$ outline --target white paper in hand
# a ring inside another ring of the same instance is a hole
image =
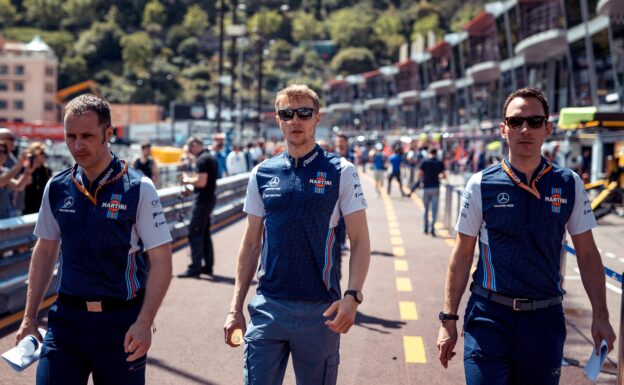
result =
[[[26,357],[22,357],[19,352],[17,345],[2,354],[2,357],[15,371],[20,372],[38,360],[41,352],[42,343],[41,345],[40,343],[37,349],[31,356]],[[43,337],[45,337],[46,331],[45,329],[39,328],[38,330]]]
[[[601,369],[607,357],[608,351],[607,342],[603,339],[600,346],[600,350],[599,355],[596,355],[595,346],[591,355],[586,364],[584,372],[593,385],[595,384]]]

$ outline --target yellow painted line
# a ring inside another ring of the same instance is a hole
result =
[[[396,215],[387,215],[387,218],[388,222],[395,221],[397,221],[397,219]]]
[[[408,262],[405,260],[395,260],[394,263],[395,271],[402,271],[400,272],[408,271]]]
[[[4,318],[0,320],[0,330],[19,321],[23,318],[24,310],[19,312],[11,315]],[[45,299],[39,307],[39,311],[40,310],[50,307],[55,301],[58,295],[54,295],[46,299]]]
[[[401,277],[397,277],[396,280],[397,291],[407,292],[411,292],[412,290],[411,278]]]
[[[453,239],[445,239],[445,243],[452,248],[455,246],[455,240]]]
[[[402,257],[406,255],[405,248],[403,247],[398,247],[398,246],[392,248],[393,252],[393,255],[397,257]]]
[[[425,352],[423,338],[419,336],[404,336],[404,342],[405,358],[407,363],[419,363],[423,364],[427,362]]]
[[[415,303],[410,301],[401,301],[399,302],[400,312],[400,316],[402,320],[418,320],[418,315]]]
[[[394,221],[395,222],[388,222],[388,227],[392,229],[393,228],[397,228],[399,227],[398,222]]]
[[[401,246],[403,244],[402,239],[401,237],[391,237],[391,239],[390,240],[392,245]]]
[[[391,228],[389,232],[391,236],[400,236],[401,234],[399,229],[397,228]]]

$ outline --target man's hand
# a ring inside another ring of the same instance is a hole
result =
[[[137,321],[129,328],[125,336],[124,343],[124,349],[126,353],[132,353],[125,359],[129,362],[133,361],[145,355],[149,349],[151,345],[152,334],[151,333],[151,324],[143,322]]]
[[[608,320],[609,319],[599,319],[593,318],[591,330],[595,346],[595,350],[598,354],[600,351],[600,346],[603,339],[606,340],[609,352],[614,349],[614,343],[616,336]]]
[[[443,367],[446,368],[448,367],[448,363],[455,355],[454,348],[456,344],[458,337],[456,321],[450,320],[442,323],[440,328],[438,337],[437,344],[439,351],[439,359]]]
[[[224,342],[232,347],[237,347],[241,345],[232,343],[231,338],[233,332],[237,329],[241,329],[244,336],[246,329],[246,321],[244,315],[242,311],[232,311],[228,313],[224,326]]]
[[[329,327],[333,332],[346,334],[354,323],[358,304],[352,296],[349,295],[342,299],[334,302],[323,314],[324,317],[329,317],[336,312],[334,319],[325,321],[325,325]]]
[[[24,317],[16,335],[16,340],[15,345],[24,338],[29,335],[35,336],[40,343],[44,341],[41,335],[38,330],[37,320],[26,317]]]

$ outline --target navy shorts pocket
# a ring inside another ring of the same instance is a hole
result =
[[[339,353],[335,353],[326,359],[325,368],[325,375],[323,385],[334,385],[337,383],[338,367],[340,362],[340,358]]]

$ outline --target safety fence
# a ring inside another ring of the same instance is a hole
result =
[[[33,233],[38,214],[30,214],[22,216],[0,220],[0,316],[22,310],[25,306],[28,271],[32,251],[36,238]],[[164,210],[165,216],[175,244],[179,244],[184,241],[188,234],[188,227],[192,204],[194,199],[193,195],[183,194],[182,186],[177,185],[160,189],[158,193]],[[222,223],[241,214],[244,201],[249,173],[218,179],[216,192],[217,202],[211,218],[214,224]],[[55,278],[46,292],[46,297],[54,293],[54,286]],[[54,276],[58,273],[55,268]]]

